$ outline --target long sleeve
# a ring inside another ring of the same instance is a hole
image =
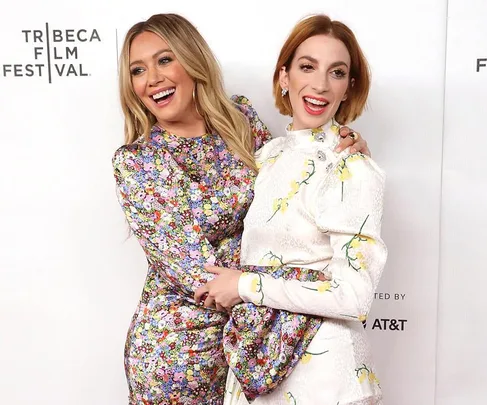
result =
[[[138,143],[118,148],[112,160],[116,182],[118,199],[125,213],[129,226],[143,248],[151,265],[160,270],[160,275],[165,279],[179,292],[192,301],[195,289],[214,278],[213,274],[205,271],[203,267],[205,263],[226,266],[238,267],[239,263],[241,227],[237,226],[234,234],[230,234],[213,245],[208,241],[202,231],[202,224],[214,221],[211,213],[220,211],[221,197],[214,195],[198,210],[193,210],[190,196],[195,194],[191,187],[197,187],[165,148],[148,143]],[[254,138],[256,149],[271,136],[247,98],[243,96],[233,96],[235,107],[244,113],[249,122]],[[242,184],[250,184],[254,177],[245,169],[239,169]],[[224,153],[221,164],[230,168],[238,162],[232,158],[230,154]],[[233,191],[235,200],[240,200],[247,191]],[[241,216],[234,216],[234,221],[241,221]],[[198,186],[205,188],[204,183]],[[199,211],[198,216],[194,213]]]
[[[253,106],[250,100],[244,96],[240,95],[233,95],[231,98],[237,108],[245,115],[249,122],[254,138],[256,151],[262,147],[266,143],[272,139],[271,134],[267,127],[261,120],[257,112]]]
[[[195,289],[214,276],[203,269],[205,263],[215,263],[216,257],[214,249],[207,239],[202,235],[200,227],[190,208],[187,189],[189,185],[184,180],[184,173],[173,163],[170,154],[156,151],[152,148],[141,145],[133,145],[120,148],[114,155],[113,164],[117,188],[117,195],[131,229],[146,253],[149,263],[161,269],[161,275],[188,298],[192,299]]]
[[[361,321],[366,318],[372,304],[374,293],[381,277],[387,256],[387,249],[380,237],[385,176],[372,160],[360,154],[355,154],[341,159],[317,189],[316,202],[314,214],[317,227],[328,235],[333,255],[326,268],[329,281],[305,282],[294,280],[277,279],[261,273],[243,273],[239,282],[239,293],[244,301],[273,308],[330,318]]]

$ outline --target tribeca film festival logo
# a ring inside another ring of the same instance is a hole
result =
[[[33,58],[30,63],[14,63],[2,65],[2,73],[4,77],[46,77],[51,84],[55,77],[85,77],[90,75],[84,64],[79,61],[79,46],[88,43],[101,42],[100,36],[96,29],[50,29],[49,23],[45,23],[45,30],[31,29],[20,31],[23,39],[26,43],[32,46]]]

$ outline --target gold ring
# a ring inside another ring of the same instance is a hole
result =
[[[356,140],[358,138],[358,134],[356,132],[352,131],[348,134],[348,137],[353,138],[351,139]]]

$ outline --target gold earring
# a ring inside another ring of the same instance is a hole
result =
[[[198,104],[196,98],[196,84],[193,89],[192,95],[194,104],[195,104],[195,107],[198,114],[199,115],[202,117],[204,116],[200,113],[198,106]]]

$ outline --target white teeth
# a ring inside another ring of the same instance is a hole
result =
[[[327,102],[317,100],[312,98],[307,97],[303,98],[308,102],[315,105],[324,106],[328,104]]]
[[[152,98],[156,101],[157,101],[161,98],[169,95],[174,93],[175,92],[175,88],[171,88],[160,92],[152,96]]]

